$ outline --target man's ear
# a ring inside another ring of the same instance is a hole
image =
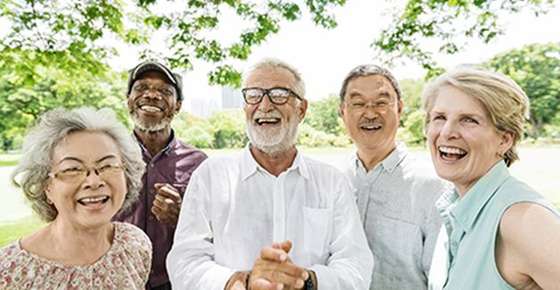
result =
[[[126,101],[126,105],[130,108],[133,104],[133,101],[131,97],[130,98],[130,94],[128,94],[127,97]]]
[[[176,105],[174,110],[175,114],[178,114],[180,112],[182,105],[182,100],[177,100]]]
[[[307,109],[308,105],[308,103],[307,99],[302,99],[297,107],[297,112],[300,122],[303,120],[306,114]]]
[[[402,114],[402,113],[404,109],[404,101],[403,103],[402,99],[398,99],[398,111],[399,115]]]

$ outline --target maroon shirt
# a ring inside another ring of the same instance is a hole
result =
[[[173,186],[183,196],[192,173],[207,157],[205,153],[192,147],[186,145],[174,137],[174,133],[172,131],[169,144],[156,155],[152,157],[146,148],[142,144],[138,138],[136,138],[142,150],[143,158],[146,163],[146,171],[143,177],[143,187],[136,202],[126,212],[120,213],[113,220],[128,222],[137,226],[143,230],[149,237],[153,245],[152,266],[148,283],[148,287],[155,287],[170,282],[166,270],[166,257],[171,248],[174,236],[175,226],[170,225],[159,222],[151,212],[151,208],[156,194],[154,186],[155,183],[167,183]]]

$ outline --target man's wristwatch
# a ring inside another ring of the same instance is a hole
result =
[[[314,285],[311,273],[310,273],[308,278],[309,279],[305,280],[303,290],[315,290],[315,285]]]

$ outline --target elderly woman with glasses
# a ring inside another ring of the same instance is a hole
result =
[[[72,110],[57,109],[46,113],[25,138],[21,159],[12,176],[14,183],[21,188],[36,214],[47,222],[46,226],[0,250],[0,289],[143,289],[149,274],[151,262],[151,243],[141,230],[130,224],[111,222],[112,217],[118,212],[127,208],[137,196],[144,168],[140,150],[126,128],[120,124],[111,110],[103,109],[80,108]]]
[[[429,289],[558,289],[560,272],[560,215],[553,207],[528,185],[511,176],[508,169],[518,158],[516,147],[523,134],[523,128],[529,109],[529,100],[521,88],[513,81],[504,75],[473,68],[462,68],[442,75],[428,86],[424,93],[424,108],[427,112],[426,130],[433,163],[438,175],[454,184],[455,189],[441,196],[436,204],[443,218],[443,225],[436,245],[429,276]]]

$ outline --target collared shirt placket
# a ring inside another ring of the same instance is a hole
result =
[[[356,170],[357,170],[358,179],[360,184],[360,188],[358,194],[360,217],[361,215],[363,226],[365,227],[367,219],[368,212],[370,211],[371,201],[374,200],[373,195],[380,194],[376,190],[376,185],[378,180],[381,175],[383,170],[381,165],[376,166],[372,171],[366,172],[364,167],[359,165]]]
[[[271,177],[274,178],[273,203],[273,210],[274,208],[273,217],[274,222],[273,227],[273,242],[281,242],[286,240],[286,206],[285,185],[286,171],[277,177]]]

